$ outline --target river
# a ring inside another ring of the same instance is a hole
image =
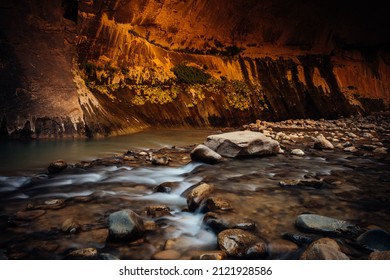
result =
[[[124,164],[98,164],[85,167],[73,167],[51,177],[44,172],[49,162],[61,158],[71,163],[125,152],[132,149],[145,149],[188,145],[203,142],[212,131],[200,130],[156,130],[120,137],[86,141],[76,140],[19,142],[5,144],[6,150],[2,150],[2,175],[0,179],[0,257],[12,259],[63,259],[72,251],[84,248],[95,248],[101,256],[108,254],[121,259],[150,259],[161,250],[173,250],[177,253],[176,258],[187,259],[193,258],[200,250],[207,251],[218,250],[217,235],[204,224],[205,214],[198,211],[192,213],[186,210],[187,202],[184,193],[192,186],[200,182],[206,182],[216,187],[213,195],[230,202],[233,210],[222,215],[226,222],[240,224],[253,223],[256,227],[251,231],[269,243],[277,244],[285,232],[297,232],[294,223],[297,216],[303,213],[313,213],[349,221],[363,228],[373,226],[390,230],[390,203],[388,171],[390,167],[388,158],[371,153],[359,154],[347,153],[341,150],[321,151],[305,148],[305,156],[294,156],[288,153],[270,157],[227,161],[214,165],[188,161],[183,165],[161,166],[132,166]],[[140,214],[149,227],[143,238],[132,243],[114,243],[107,240],[109,214],[124,209],[130,209]],[[282,188],[279,183],[283,180],[310,178],[325,180],[321,187],[302,187]],[[167,206],[170,212],[165,215],[153,217],[145,212],[148,206]],[[267,258],[279,258],[295,259],[304,248],[300,247],[292,252],[274,255],[270,254]],[[172,183],[172,191],[168,193],[156,192],[155,187],[166,182]],[[67,219],[76,224],[77,232],[68,232],[64,229]],[[351,258],[368,258],[364,253],[351,253]]]
[[[0,176],[29,174],[41,171],[47,167],[49,163],[58,159],[62,159],[69,163],[75,163],[84,160],[91,160],[100,157],[105,157],[117,153],[122,153],[130,149],[146,149],[177,146],[183,146],[191,144],[203,142],[206,136],[212,134],[211,130],[191,129],[193,130],[177,129],[152,129],[128,135],[104,138],[92,139],[37,140],[29,141],[18,140],[12,141],[4,141],[0,142]]]

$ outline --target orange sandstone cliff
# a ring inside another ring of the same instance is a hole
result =
[[[277,120],[292,118],[332,118],[389,109],[390,70],[389,31],[390,22],[380,1],[371,1],[365,4],[350,1],[224,0],[90,0],[86,1],[64,0],[25,0],[19,1],[5,0],[0,3],[0,55],[1,137],[86,137],[129,133],[153,126],[189,126],[204,127],[241,125],[258,119]]]

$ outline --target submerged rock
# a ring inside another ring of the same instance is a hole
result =
[[[202,144],[201,144],[197,146],[191,151],[190,157],[191,156],[192,161],[198,161],[211,164],[214,164],[222,162],[223,160],[222,156],[208,147]]]
[[[374,251],[390,251],[390,235],[388,232],[381,229],[372,229],[360,235],[356,240],[359,245],[369,250]]]
[[[223,231],[218,234],[218,244],[220,248],[230,256],[235,257],[243,258],[252,257],[256,257],[258,258],[267,256],[267,245],[265,241],[254,235],[246,231],[239,229],[229,229]]]
[[[29,221],[37,218],[45,214],[47,212],[44,210],[30,210],[26,211],[19,211],[15,214],[14,219],[24,221]]]
[[[179,187],[179,183],[177,182],[164,182],[154,188],[154,191],[157,192],[165,193],[169,193],[174,189]]]
[[[147,215],[153,218],[156,218],[168,215],[170,215],[170,211],[171,211],[169,207],[165,205],[154,205],[150,206],[147,206],[145,210]]]
[[[341,252],[340,246],[333,239],[327,238],[322,238],[310,244],[310,245],[303,253],[300,258],[302,260],[349,260],[348,256]]]
[[[50,164],[48,168],[48,173],[51,174],[59,173],[60,172],[68,167],[67,163],[64,160],[60,159],[56,161],[51,163]]]
[[[324,216],[312,214],[302,214],[297,217],[295,224],[298,228],[309,231],[325,233],[325,234],[344,235],[348,235],[355,236],[359,230],[357,226],[343,220],[340,220]]]
[[[218,197],[209,197],[206,201],[207,210],[210,211],[220,210],[221,211],[228,211],[233,209],[230,203],[226,200],[222,198]]]
[[[155,231],[157,229],[157,225],[155,221],[151,221],[151,220],[149,221],[144,221],[144,227],[145,231]]]
[[[72,218],[67,218],[62,224],[61,229],[63,232],[70,233],[76,233],[80,228],[80,226],[78,222],[77,222]]]
[[[270,138],[259,132],[245,131],[239,131],[209,136],[208,135],[205,145],[222,156],[232,158],[251,156],[256,156],[271,155],[279,153],[280,147],[278,142]]]
[[[164,245],[163,248],[165,250],[173,250],[177,251],[182,252],[190,250],[200,250],[207,249],[210,245],[206,243],[202,244],[196,241],[193,236],[189,236],[183,235],[179,237],[166,240]]]
[[[144,227],[142,218],[131,210],[127,209],[112,213],[109,217],[109,234],[108,239],[115,241],[132,241],[142,236],[144,232]]]

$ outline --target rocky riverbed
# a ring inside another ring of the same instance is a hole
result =
[[[237,152],[232,156],[205,139],[204,147],[209,148],[204,159],[204,153],[193,153],[199,143],[190,146],[143,150],[131,150],[125,153],[72,165],[61,161],[50,164],[47,172],[24,177],[2,177],[0,192],[0,259],[248,259],[390,259],[390,157],[388,151],[390,144],[390,113],[379,113],[365,117],[359,116],[335,120],[290,120],[279,122],[258,121],[240,129],[262,134],[279,145],[271,147],[272,153],[261,153],[252,147],[253,155]],[[232,128],[222,132],[233,132]]]

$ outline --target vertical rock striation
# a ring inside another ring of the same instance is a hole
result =
[[[70,137],[121,134],[137,131],[149,126],[233,126],[258,119],[277,120],[292,118],[335,118],[339,116],[388,109],[390,80],[389,20],[382,8],[374,3],[369,7],[350,1],[284,1],[191,0],[187,1],[168,0],[52,1],[25,0],[16,2],[8,0],[0,3],[0,83],[1,137]]]

